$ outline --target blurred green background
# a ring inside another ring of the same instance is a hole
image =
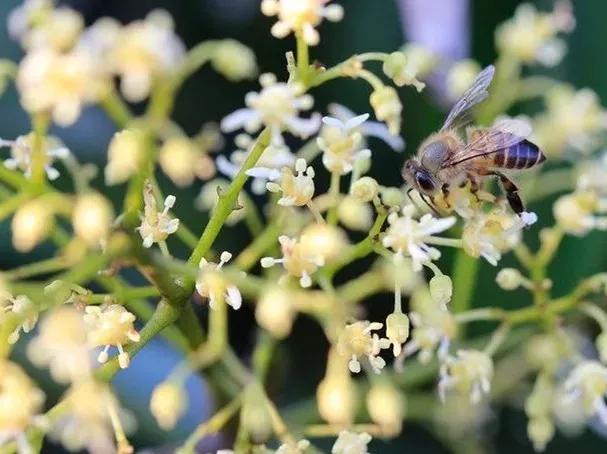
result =
[[[256,0],[75,0],[62,2],[80,11],[88,23],[108,14],[126,22],[143,17],[151,10],[160,6],[170,11],[175,20],[177,32],[189,47],[205,39],[232,37],[250,46],[256,52],[261,70],[285,76],[284,53],[293,47],[293,39],[276,40],[268,33],[273,20],[262,16]],[[403,44],[404,36],[395,2],[391,0],[340,0],[346,11],[345,19],[337,24],[322,24],[321,44],[312,50],[312,57],[329,65],[356,53],[367,51],[393,51]],[[123,402],[138,414],[140,429],[133,440],[138,448],[165,445],[165,452],[171,452],[170,445],[213,409],[210,398],[201,381],[190,382],[193,407],[179,430],[167,436],[161,432],[147,415],[147,400],[151,387],[165,375],[178,358],[161,340],[145,349],[146,353],[136,359],[128,372],[119,374],[117,382]],[[563,64],[554,70],[529,69],[530,72],[544,72],[580,87],[590,87],[598,93],[603,102],[607,101],[607,44],[604,21],[607,16],[607,2],[603,0],[574,1],[577,28],[568,38],[569,52]],[[289,404],[312,395],[323,374],[326,345],[320,327],[300,317],[291,337],[280,346],[273,371],[272,387],[279,405]],[[174,117],[189,133],[196,133],[203,123],[218,120],[242,105],[245,92],[256,88],[256,82],[231,84],[206,67],[188,81],[177,99]],[[551,271],[557,295],[566,292],[583,276],[607,268],[607,245],[604,235],[592,234],[582,240],[567,238]],[[104,163],[106,147],[115,128],[100,110],[90,108],[74,127],[53,130],[81,160]],[[514,0],[486,1],[470,1],[472,56],[485,65],[494,61],[493,31],[498,24],[510,17],[519,2]],[[414,153],[419,142],[440,125],[444,113],[428,95],[418,95],[411,87],[400,90],[404,106],[403,133],[408,145],[405,155]],[[490,433],[489,451],[498,453],[533,452],[526,435],[524,412],[508,407],[497,408],[485,434]],[[331,83],[315,91],[316,109],[323,112],[328,102],[340,102],[358,113],[369,112],[367,85],[354,81],[345,80]],[[442,444],[427,430],[406,422],[402,436],[389,442],[374,442],[370,451],[385,453],[416,452],[449,452],[451,448]],[[527,303],[525,293],[503,292],[494,284],[495,269],[483,262],[475,295],[475,304],[514,307]],[[0,138],[13,138],[28,131],[28,118],[20,107],[15,92],[11,90],[0,99]],[[371,141],[374,157],[371,174],[387,185],[400,184],[399,169],[405,156],[394,153],[379,142]],[[575,449],[584,453],[605,452],[607,442],[588,430],[580,437],[572,439],[558,435],[548,448],[549,453],[565,453]],[[247,358],[255,337],[252,312],[246,308],[232,315],[231,340],[240,354]],[[201,230],[206,220],[205,214],[196,211],[190,203],[199,191],[200,184],[188,190],[176,190],[164,179],[162,186],[178,196],[177,215],[196,232]],[[50,253],[50,246],[40,248],[30,256],[17,255],[11,247],[9,222],[0,224],[0,267],[5,269]],[[8,39],[5,26],[0,28],[0,58],[20,59],[20,50]],[[225,232],[219,239],[233,250],[248,240],[245,232],[235,228]],[[369,318],[381,319],[389,312],[389,295],[375,299]],[[551,223],[550,199],[540,206],[532,206],[540,215],[540,226]],[[0,7],[2,22],[18,0],[1,0]],[[533,246],[539,229],[535,227],[525,234]],[[111,188],[111,194],[117,202],[124,188]],[[551,1],[536,2],[539,8],[550,9]],[[60,390],[50,388],[50,400],[57,398]],[[500,265],[506,266],[515,262],[507,256]],[[326,183],[324,172],[320,172],[320,186]],[[450,257],[445,256],[443,269],[447,270]],[[54,452],[59,448],[49,445],[45,452]],[[158,362],[164,354],[173,359]],[[228,141],[224,152],[233,149]],[[37,370],[31,373],[44,380]]]

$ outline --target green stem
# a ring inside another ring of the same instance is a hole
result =
[[[327,222],[331,225],[337,225],[337,210],[339,203],[340,187],[341,175],[337,172],[331,173],[331,178],[329,192],[330,205],[327,214]]]
[[[118,94],[115,89],[110,89],[101,102],[101,106],[106,113],[110,118],[113,121],[121,128],[125,128],[129,124],[132,119],[132,115],[128,107]]]
[[[45,183],[46,179],[46,172],[45,167],[47,159],[47,151],[45,148],[45,138],[49,125],[49,117],[45,114],[35,114],[32,119],[33,123],[33,129],[34,135],[32,147],[32,163],[31,180],[33,185],[36,190],[41,190]]]
[[[480,266],[480,259],[469,256],[464,250],[458,250],[453,268],[453,297],[450,305],[452,311],[456,314],[464,312],[472,306],[477,274]]]
[[[255,144],[241,168],[226,191],[219,196],[219,200],[197,244],[188,261],[188,265],[197,265],[202,257],[208,252],[224,224],[227,218],[233,210],[239,194],[248,178],[246,172],[255,165],[267,147],[269,143],[271,135],[270,130],[266,127],[259,136]]]

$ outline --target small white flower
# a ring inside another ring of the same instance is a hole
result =
[[[267,182],[277,180],[280,176],[280,170],[284,167],[293,167],[296,161],[296,157],[285,143],[272,144],[272,142],[263,152],[255,167],[248,170],[247,175],[253,178],[251,186],[252,190],[255,194],[261,194],[265,192]],[[217,157],[216,164],[219,171],[230,178],[234,178],[240,169],[254,145],[255,141],[248,134],[239,134],[235,140],[238,149],[231,154],[229,159],[222,155]]]
[[[390,340],[381,337],[372,332],[383,328],[383,323],[364,321],[358,321],[345,326],[339,337],[337,345],[337,351],[341,356],[350,358],[348,366],[352,373],[358,373],[362,370],[359,358],[366,357],[374,372],[379,374],[385,365],[385,360],[379,356],[382,349],[390,348]]]
[[[446,391],[453,390],[468,395],[472,404],[478,404],[484,396],[489,393],[493,374],[493,363],[490,356],[483,352],[475,350],[458,350],[456,356],[448,356],[441,366],[440,379],[438,386],[439,396],[443,402],[446,396]]]
[[[211,309],[216,309],[217,305],[224,301],[236,311],[242,306],[242,297],[238,288],[230,283],[222,273],[221,269],[232,257],[231,253],[224,251],[220,256],[220,261],[216,264],[208,261],[202,258],[199,264],[200,271],[196,283],[196,289],[200,295],[209,299],[209,305]]]
[[[276,450],[275,454],[304,454],[309,447],[310,443],[307,439],[303,439],[295,443],[284,443]]]
[[[495,267],[501,258],[502,254],[510,250],[520,243],[522,230],[526,227],[533,224],[537,221],[537,214],[528,212],[524,212],[517,216],[502,205],[487,213],[478,212],[475,216],[467,221],[464,227],[462,238],[464,250],[473,257],[482,257]]]
[[[577,365],[571,372],[564,384],[565,390],[567,393],[567,400],[572,403],[576,402],[582,406],[587,417],[597,416],[604,425],[607,425],[607,405],[605,401],[607,394],[607,367],[596,361],[586,360]]]
[[[283,38],[292,33],[298,34],[301,33],[306,43],[313,46],[319,44],[319,35],[315,28],[325,19],[334,22],[340,21],[343,16],[343,8],[338,4],[326,5],[332,0],[263,0],[261,4],[261,9],[264,15],[269,16],[277,16],[278,20],[272,27],[271,31],[272,35],[278,38]]]
[[[4,140],[0,139],[0,147],[10,147],[11,157],[4,161],[4,166],[10,169],[20,169],[28,179],[31,175],[32,167],[32,157],[33,133],[19,136],[14,140]],[[53,162],[58,159],[64,159],[68,157],[70,152],[59,140],[52,137],[47,137],[43,144],[43,149],[46,153],[45,164],[45,170],[48,178],[52,181],[59,177],[59,171],[52,166]]]
[[[296,84],[291,84],[277,81],[276,76],[267,73],[260,76],[259,80],[262,87],[260,92],[249,92],[245,98],[246,108],[239,109],[225,117],[221,123],[221,129],[225,132],[231,132],[243,128],[250,134],[257,132],[264,125],[271,129],[272,139],[272,144],[279,145],[283,143],[281,132],[287,131],[296,136],[303,138],[307,138],[316,132],[320,126],[320,115],[314,113],[308,120],[299,116],[300,111],[312,109],[313,99],[311,95],[303,93],[302,87]]]
[[[179,226],[179,219],[171,217],[168,212],[174,205],[176,200],[175,196],[171,195],[167,196],[164,202],[164,210],[158,213],[156,201],[151,183],[146,182],[143,193],[144,195],[144,214],[141,219],[141,225],[137,228],[143,240],[143,245],[146,249],[150,247],[155,243],[164,242],[169,235],[176,232]]]
[[[336,441],[331,450],[331,454],[368,454],[367,444],[373,439],[368,433],[360,433],[360,434],[344,430],[340,432]]]
[[[283,168],[279,176],[275,178],[278,182],[271,182],[267,183],[266,188],[271,192],[281,192],[282,196],[277,203],[283,206],[304,206],[310,203],[314,194],[315,188],[313,179],[315,175],[314,169],[306,163],[305,159],[298,159],[295,164],[295,175],[290,168]]]
[[[306,288],[312,286],[312,281],[311,276],[319,267],[324,265],[325,261],[322,255],[317,255],[316,251],[311,251],[307,249],[303,243],[294,238],[290,238],[282,234],[278,239],[281,246],[283,257],[278,259],[271,257],[265,257],[261,259],[261,267],[267,268],[281,263],[288,275],[299,278],[299,282],[302,287]]]
[[[344,122],[336,118],[330,117],[323,117],[323,121],[324,125],[317,140],[318,147],[323,151],[322,159],[325,167],[331,172],[336,172],[342,175],[346,174],[352,171],[355,161],[362,159],[369,159],[371,155],[371,151],[367,148],[363,148],[363,137],[359,129],[362,124],[368,119],[369,114],[364,114],[355,117]]]
[[[133,342],[139,342],[140,336],[134,326],[135,316],[120,305],[116,304],[100,306],[87,306],[85,310],[84,322],[87,324],[87,334],[88,342],[91,347],[103,347],[97,358],[98,362],[103,363],[107,362],[108,358],[108,351],[111,346],[115,346],[119,352],[118,357],[118,361],[121,368],[128,368],[130,361],[130,355],[122,348],[125,344]]]
[[[455,217],[442,218],[438,219],[429,214],[425,214],[419,220],[412,218],[416,211],[414,205],[407,205],[402,210],[402,216],[395,213],[391,213],[388,218],[389,226],[383,239],[382,242],[385,247],[390,248],[396,253],[396,258],[401,257],[406,254],[412,258],[414,270],[419,271],[423,264],[440,258],[440,252],[438,249],[431,247],[426,243],[432,243],[432,236],[448,229],[454,225],[456,221]]]
[[[0,296],[0,320],[2,319],[3,315],[10,312],[16,315],[19,319],[16,327],[12,333],[8,337],[9,344],[15,344],[19,339],[21,332],[27,333],[31,331],[37,322],[39,311],[35,304],[25,295],[19,295],[15,297],[6,292],[2,292]]]

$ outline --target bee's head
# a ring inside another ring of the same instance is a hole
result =
[[[413,158],[406,161],[402,172],[403,177],[408,184],[419,192],[428,195],[433,195],[436,191],[437,185],[434,179],[428,171],[414,158]]]

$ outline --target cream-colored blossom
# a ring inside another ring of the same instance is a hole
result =
[[[204,297],[209,299],[209,305],[211,309],[216,309],[218,304],[226,303],[236,310],[240,308],[242,304],[242,297],[238,288],[229,281],[223,274],[221,269],[232,257],[231,253],[225,251],[220,254],[220,261],[216,264],[208,261],[202,258],[199,264],[199,273],[196,282],[196,288],[199,294]]]
[[[284,167],[281,171],[276,181],[272,181],[266,184],[268,191],[273,192],[281,192],[282,196],[277,203],[284,206],[304,206],[310,203],[315,191],[314,180],[315,173],[313,167],[307,165],[305,159],[298,159],[295,164],[295,175],[290,168]]]
[[[357,321],[344,327],[339,337],[337,345],[337,350],[339,354],[350,359],[348,366],[351,372],[356,373],[361,372],[361,365],[358,359],[366,357],[370,365],[375,373],[380,373],[386,363],[379,355],[382,349],[388,348],[390,344],[389,339],[380,338],[374,331],[381,329],[383,325],[382,323],[365,321]]]
[[[343,8],[339,5],[335,4],[327,5],[332,0],[263,0],[261,4],[261,9],[264,15],[269,16],[277,16],[278,21],[273,25],[271,31],[272,35],[278,38],[283,38],[292,33],[301,35],[307,44],[313,46],[318,44],[320,39],[319,35],[315,28],[325,19],[334,22],[340,21],[343,16]]]
[[[8,28],[11,38],[18,40],[25,49],[30,49],[44,47],[51,47],[59,51],[69,50],[76,41],[84,26],[84,20],[78,12],[66,7],[54,8],[52,0],[26,0],[17,8],[11,12],[8,18]]]
[[[10,157],[4,161],[4,166],[10,169],[17,169],[23,172],[28,179],[31,175],[32,169],[32,154],[34,139],[34,133],[19,136],[14,140],[6,140],[0,139],[0,147],[10,147]],[[54,180],[59,177],[59,171],[53,167],[53,162],[58,159],[64,159],[68,157],[70,153],[68,149],[63,145],[59,139],[48,135],[43,141],[42,148],[45,154],[45,170],[49,180]]]
[[[25,431],[30,425],[36,422],[36,417],[42,409],[45,398],[44,394],[27,375],[20,366],[3,358],[0,362],[0,447],[10,441],[15,441],[19,454],[26,454],[33,451],[26,437]]]
[[[99,100],[107,88],[108,81],[105,74],[90,53],[75,49],[65,54],[48,47],[34,49],[27,54],[20,64],[16,81],[22,105],[29,113],[40,114],[49,113],[57,124],[64,126],[72,125],[79,117],[84,106],[91,104]]]
[[[176,232],[179,226],[179,219],[173,217],[169,214],[169,210],[174,206],[176,198],[172,194],[166,197],[163,210],[159,213],[153,189],[150,182],[146,182],[143,192],[144,200],[144,213],[141,219],[141,224],[137,229],[143,241],[143,245],[146,249],[150,247],[155,243],[161,243],[165,241],[169,235]]]
[[[108,152],[108,162],[105,171],[105,178],[106,184],[111,185],[122,183],[126,181],[133,175],[139,171],[143,162],[145,151],[145,138],[143,132],[137,129],[126,129],[115,133],[109,145]]]
[[[604,401],[607,394],[607,368],[598,361],[586,360],[576,365],[569,375],[564,384],[564,387],[571,405],[580,405],[584,410],[587,417],[596,416],[600,419],[603,424],[607,424],[607,403]]]
[[[353,196],[345,196],[340,201],[337,210],[338,219],[345,227],[351,230],[361,231],[365,232],[369,230],[373,222],[373,210],[368,203],[363,203]]]
[[[135,316],[123,307],[117,304],[111,304],[100,306],[87,306],[84,320],[87,326],[87,338],[88,344],[92,347],[104,347],[96,359],[101,363],[105,363],[108,359],[108,351],[111,346],[115,346],[119,351],[118,359],[120,367],[124,369],[128,367],[130,360],[129,354],[123,348],[124,345],[133,342],[139,342],[140,336],[134,326]]]
[[[458,350],[455,356],[448,356],[441,366],[440,379],[438,386],[439,395],[444,402],[447,392],[452,390],[469,396],[471,403],[476,404],[480,402],[483,397],[489,393],[494,371],[492,358],[482,351],[474,350]]]
[[[323,223],[311,223],[301,232],[299,242],[303,250],[307,251],[307,253],[315,257],[320,257],[325,264],[341,256],[348,245],[348,240],[346,235],[340,228]]]
[[[546,110],[534,119],[534,137],[536,142],[549,157],[561,157],[566,151],[573,150],[579,153],[588,154],[593,151],[600,138],[600,134],[607,129],[607,113],[601,105],[600,100],[595,92],[587,88],[576,90],[570,86],[561,84],[545,93]]]
[[[405,314],[398,310],[397,310],[386,317],[386,337],[393,346],[393,353],[395,357],[399,356],[402,349],[402,345],[408,340],[410,329],[410,325],[409,318]]]
[[[420,68],[419,62],[417,62],[409,57],[403,51],[398,51],[390,54],[385,60],[383,66],[383,71],[386,76],[392,79],[397,86],[401,87],[405,85],[413,85],[420,93],[426,85],[417,78]]]
[[[15,344],[19,339],[21,332],[27,333],[31,331],[35,325],[38,319],[39,311],[37,307],[27,296],[23,295],[12,296],[10,293],[3,291],[0,297],[0,321],[4,315],[10,313],[17,317],[17,322],[15,328],[9,335],[7,340],[9,344]]]
[[[470,87],[481,70],[479,63],[471,59],[465,59],[455,63],[449,70],[446,79],[446,87],[449,98],[455,100],[459,99],[469,87]]]
[[[373,91],[369,99],[369,101],[374,110],[375,115],[378,120],[383,121],[387,124],[390,133],[395,135],[400,134],[402,110],[402,104],[395,89],[393,87],[383,86]]]
[[[86,343],[87,337],[83,315],[72,306],[64,305],[52,310],[44,316],[39,325],[39,334],[29,342],[27,349],[27,355],[31,362],[39,367],[47,367],[53,379],[59,383],[69,383],[88,377],[92,370],[90,353]]]
[[[379,425],[386,435],[395,435],[399,433],[406,413],[406,399],[402,392],[387,381],[380,381],[372,385],[366,397],[366,406],[372,421]]]
[[[275,453],[276,454],[305,454],[310,446],[310,442],[306,439],[302,439],[294,443],[285,443],[279,446]]]
[[[607,207],[603,207],[595,192],[591,191],[576,191],[576,192],[562,196],[556,201],[553,207],[553,211],[555,219],[559,226],[567,233],[578,236],[584,236],[594,229],[599,230],[607,230],[607,216],[601,214],[607,212]]]
[[[299,282],[302,287],[310,287],[312,283],[311,275],[321,266],[325,263],[323,256],[315,255],[315,252],[307,250],[302,243],[295,238],[291,238],[285,235],[283,235],[278,238],[283,256],[278,259],[270,257],[265,257],[261,259],[261,263],[262,267],[267,268],[277,264],[282,264],[288,276],[299,277]]]
[[[322,158],[324,166],[331,172],[343,175],[352,171],[355,161],[359,159],[369,158],[372,152],[367,148],[363,148],[364,144],[362,134],[360,130],[361,126],[368,118],[370,114],[364,114],[355,117],[345,122],[333,117],[323,117],[322,121],[324,124],[317,139],[318,146],[323,153]]]
[[[491,264],[496,266],[503,253],[508,252],[520,242],[522,230],[537,221],[537,216],[533,213],[524,212],[519,216],[513,213],[502,204],[487,213],[478,212],[476,216],[468,220],[464,226],[462,237],[464,250],[473,257],[483,257]]]
[[[165,141],[159,151],[158,160],[160,166],[167,176],[177,185],[181,187],[186,187],[191,185],[196,178],[206,180],[213,177],[216,172],[214,161],[208,154],[199,149],[194,141],[184,136],[176,136]]]
[[[368,454],[368,444],[373,438],[367,433],[357,433],[344,430],[339,433],[338,437],[331,450],[331,454]]]
[[[103,196],[96,192],[92,192],[81,195],[77,198],[72,215],[72,224],[74,229],[74,233],[85,241],[89,247],[96,248],[100,247],[108,237],[114,217],[113,209],[109,201]]]
[[[250,134],[257,132],[264,125],[270,128],[272,136],[272,143],[276,145],[283,142],[281,132],[286,131],[301,138],[307,138],[316,132],[320,126],[320,118],[319,114],[313,114],[309,119],[305,119],[299,116],[300,112],[311,109],[313,105],[313,99],[311,95],[305,93],[300,85],[292,83],[279,82],[273,74],[266,73],[261,75],[259,79],[262,88],[260,92],[249,92],[245,98],[246,108],[239,109],[225,117],[221,122],[221,129],[225,132],[231,132],[243,128]]]
[[[150,401],[150,411],[155,418],[157,423],[162,429],[167,430],[174,428],[177,422],[185,412],[187,405],[187,396],[184,390],[179,384],[169,381],[165,381],[154,388]]]
[[[405,254],[411,257],[413,261],[414,270],[420,270],[423,264],[440,258],[440,250],[427,245],[432,243],[432,236],[448,229],[455,224],[456,219],[452,217],[438,219],[429,214],[423,215],[419,220],[414,218],[417,209],[412,205],[407,205],[402,210],[402,214],[391,213],[388,218],[389,225],[382,240],[384,246],[392,249],[399,258]]]
[[[44,241],[53,228],[54,220],[52,208],[43,198],[38,198],[25,203],[16,211],[11,223],[12,237],[13,246],[20,252],[29,252],[40,243]]]
[[[330,424],[342,426],[346,426],[352,423],[354,418],[357,406],[357,396],[356,389],[347,366],[349,358],[341,356],[335,347],[331,347],[328,353],[326,374],[317,387],[316,398],[319,415]]]
[[[119,411],[118,402],[107,384],[98,382],[92,379],[75,382],[68,390],[63,398],[65,409],[53,423],[50,434],[51,439],[58,441],[67,449],[71,451],[79,451],[85,449],[94,454],[100,454],[114,452],[119,452],[114,443],[114,433],[110,417],[110,408]],[[118,417],[124,416],[124,412],[120,411]]]
[[[286,287],[274,285],[263,291],[258,300],[255,309],[255,317],[258,324],[263,328],[267,330],[274,336],[278,338],[283,338],[289,335],[296,315],[297,313],[293,301],[294,295]]]
[[[174,31],[173,19],[165,10],[154,10],[148,14],[144,20],[135,21],[119,29],[107,55],[108,62],[111,68],[121,79],[120,85],[123,95],[131,102],[141,101],[147,97],[156,81],[174,72],[184,58],[185,50],[183,43]]]
[[[211,61],[211,63],[214,69],[231,81],[238,81],[253,78],[257,72],[257,64],[255,55],[251,49],[237,41],[230,39],[226,39],[217,43]]]
[[[566,44],[556,36],[562,32],[570,32],[576,24],[571,12],[571,6],[568,1],[561,1],[556,3],[554,11],[547,13],[538,12],[533,4],[527,3],[520,5],[517,9],[513,18],[499,26],[496,31],[496,44],[499,50],[515,57],[526,63],[540,63],[546,66],[553,66],[559,63],[566,50]]]

